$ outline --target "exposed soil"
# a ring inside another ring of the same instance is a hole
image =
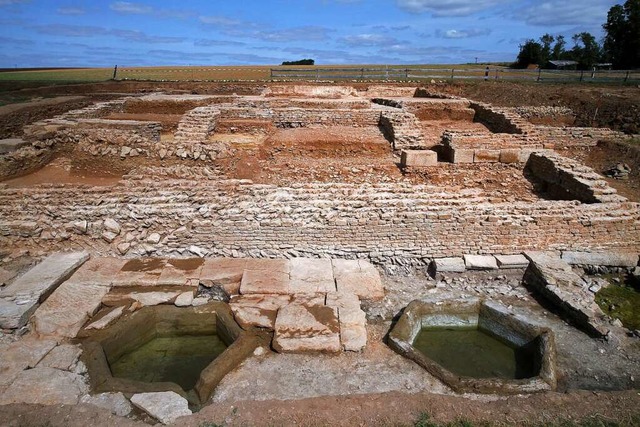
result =
[[[68,184],[98,186],[108,186],[113,185],[119,182],[122,175],[112,170],[106,170],[94,162],[90,164],[86,167],[75,165],[73,161],[65,157],[59,157],[40,169],[32,173],[1,182],[10,187],[28,187],[41,184]]]
[[[604,176],[609,185],[617,190],[619,194],[627,198],[632,201],[640,202],[640,142],[638,141],[632,143],[621,141],[600,141],[596,147],[585,147],[583,148],[573,147],[569,149],[557,149],[561,155],[575,159],[584,164],[592,168],[598,173]],[[603,172],[620,162],[624,163],[631,167],[631,172],[626,179],[617,179],[605,176]]]
[[[529,106],[561,106],[570,108],[576,115],[575,126],[608,127],[628,133],[640,133],[640,86],[602,86],[586,85],[546,84],[499,82],[490,82],[445,84],[434,85],[435,90],[493,104],[497,106],[517,107],[525,104]]]
[[[145,121],[160,122],[162,125],[162,132],[169,132],[173,133],[177,130],[178,124],[182,116],[179,114],[169,114],[147,113],[114,113],[104,117],[104,119],[115,120],[128,120]]]

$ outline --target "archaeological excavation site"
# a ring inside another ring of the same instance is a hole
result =
[[[411,425],[428,417],[443,423],[464,419],[482,425],[533,425],[598,416],[627,426],[640,421],[640,136],[629,129],[583,121],[584,111],[575,111],[551,97],[519,98],[517,106],[445,85],[280,83],[194,84],[137,84],[124,82],[63,89],[74,96],[45,93],[31,108],[0,113],[0,261],[0,425],[136,425],[171,424],[183,426],[278,425]],[[486,84],[484,91],[503,90]]]

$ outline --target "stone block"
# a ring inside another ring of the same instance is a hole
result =
[[[243,295],[232,298],[230,303],[230,307],[238,324],[244,329],[248,329],[254,327],[265,328],[273,331],[278,310],[282,307],[290,303],[291,299],[290,295],[271,295]]]
[[[104,329],[112,323],[122,315],[125,307],[124,306],[120,306],[113,309],[108,313],[99,319],[93,322],[86,327],[86,329]]]
[[[278,311],[274,331],[273,348],[280,353],[291,352],[339,352],[341,348],[339,323],[336,309],[328,306],[309,306],[291,303],[283,307]]]
[[[498,267],[502,269],[509,269],[526,268],[529,263],[528,259],[524,255],[518,254],[520,255],[496,255],[495,257],[497,261]]]
[[[366,346],[367,342],[367,334],[366,327],[362,325],[350,325],[345,327],[341,327],[341,341],[344,351],[353,351],[355,352],[363,350]]]
[[[186,259],[169,259],[163,268],[157,283],[159,285],[185,285],[191,283],[199,283],[201,271],[204,263],[204,258],[188,258]]]
[[[39,305],[38,302],[38,297],[28,296],[5,299],[0,297],[0,329],[17,329],[23,327],[28,323],[29,319],[36,310]]]
[[[83,263],[89,259],[89,254],[86,252],[72,252],[70,253],[57,253],[49,256],[41,262],[21,276],[15,279],[12,284],[0,292],[0,298],[7,297],[13,297],[29,295],[36,297],[41,300],[75,272]]]
[[[205,287],[222,286],[229,295],[238,295],[242,278],[247,263],[247,259],[237,258],[215,258],[205,260],[200,275],[200,283]]]
[[[52,339],[40,339],[27,338],[11,343],[8,347],[0,352],[0,388],[10,385],[23,370],[34,367],[57,345],[57,341]]]
[[[121,269],[116,275],[113,282],[113,286],[154,286],[158,284],[158,281],[166,264],[166,260],[155,258],[144,258],[142,259],[131,259],[124,264]]]
[[[470,270],[493,270],[498,269],[498,267],[495,256],[490,255],[464,255],[464,260],[466,268]]]
[[[638,253],[626,251],[613,251],[599,252],[589,252],[567,251],[562,251],[562,259],[568,263],[574,265],[589,265],[615,267],[634,267],[638,265]]]
[[[431,267],[435,273],[461,273],[466,271],[465,263],[463,258],[453,257],[448,258],[440,258],[434,259],[431,263]]]
[[[250,270],[248,269],[244,271],[240,287],[240,294],[287,294],[291,293],[290,280],[289,273],[275,270]]]
[[[500,154],[499,161],[502,163],[517,163],[521,162],[521,154],[519,149],[502,149],[501,151],[500,149]]]
[[[62,344],[52,349],[37,366],[40,367],[46,367],[64,370],[70,370],[77,362],[82,351],[78,345]]]
[[[366,261],[358,261],[340,260],[338,263],[333,260],[334,274],[336,282],[337,291],[341,293],[351,293],[363,299],[374,300],[381,300],[384,296],[384,290],[379,273],[372,264]]]
[[[176,299],[183,291],[178,290],[176,291],[168,291],[146,292],[133,292],[130,294],[130,298],[138,302],[144,306],[153,306],[168,303]]]
[[[408,167],[412,167],[416,168],[423,167],[436,166],[438,157],[436,152],[429,150],[402,150],[401,155],[401,167],[405,168]]]
[[[127,261],[128,260],[123,259],[106,257],[96,258],[95,257],[90,259],[79,268],[67,281],[67,283],[81,283],[99,285],[108,287],[112,285],[115,277]]]
[[[328,293],[336,291],[336,287],[331,260],[327,259],[293,258],[290,261],[290,288],[292,293]]]
[[[474,163],[474,157],[475,151],[472,149],[467,149],[455,148],[451,150],[451,159],[452,163]]]
[[[191,306],[194,298],[194,292],[192,291],[187,291],[189,292],[184,292],[179,295],[176,299],[174,303],[177,307],[184,307]]]
[[[167,392],[158,392],[134,394],[131,398],[131,403],[162,423],[166,425],[175,422],[179,417],[191,415],[192,411],[188,407],[188,402],[185,398],[174,392],[169,391]]]
[[[16,151],[21,148],[30,145],[29,143],[21,139],[17,138],[12,138],[8,139],[0,139],[0,154],[4,154]]]
[[[89,388],[82,376],[77,374],[52,368],[44,367],[35,367],[37,368],[22,371],[0,397],[0,405],[17,404],[52,405],[73,405],[77,404],[81,396],[88,392]]]
[[[34,315],[36,331],[40,334],[74,338],[80,329],[89,318],[94,315],[99,308],[103,297],[107,294],[109,288],[98,285],[71,283],[64,283],[37,309]]]
[[[500,150],[480,149],[476,149],[474,155],[474,163],[495,162],[500,162]]]
[[[113,414],[122,417],[129,415],[132,411],[132,407],[128,399],[120,392],[115,393],[104,393],[93,395],[85,395],[80,398],[80,403],[93,405],[108,410]]]

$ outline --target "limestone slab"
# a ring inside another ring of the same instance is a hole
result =
[[[452,163],[474,163],[474,149],[464,149],[456,148],[452,150],[452,157],[451,159]]]
[[[273,331],[278,310],[283,306],[289,304],[292,298],[288,295],[262,295],[256,294],[254,295],[244,295],[233,298],[230,303],[230,307],[238,324],[244,329],[248,329],[253,327],[265,328]]]
[[[292,293],[327,293],[336,291],[336,287],[331,260],[327,259],[293,258],[290,261],[290,285]]]
[[[17,150],[23,147],[30,145],[30,144],[22,139],[18,138],[10,138],[8,139],[0,139],[0,154],[4,154],[12,152]]]
[[[191,306],[194,299],[194,292],[192,291],[187,291],[189,292],[184,292],[179,295],[176,299],[174,303],[177,307],[184,307]]]
[[[378,271],[371,263],[362,260],[358,261],[352,261],[357,264],[342,264],[341,268],[336,268],[336,264],[334,264],[334,272],[337,291],[343,293],[352,293],[363,299],[376,300],[381,300],[384,296],[384,290],[380,276]]]
[[[164,424],[172,423],[182,416],[187,416],[192,414],[188,407],[188,401],[177,393],[169,391],[170,392],[159,392],[134,394],[131,398],[131,403],[135,406],[141,409],[157,420]]]
[[[132,292],[130,295],[132,299],[139,302],[144,306],[153,306],[170,302],[179,296],[183,291],[168,291],[164,292],[160,291],[158,292]]]
[[[124,417],[130,414],[132,410],[132,407],[128,399],[120,392],[115,393],[104,393],[93,395],[85,395],[80,398],[80,403],[89,404],[106,409],[115,415]]]
[[[0,397],[0,405],[7,404],[15,404],[19,403],[26,404],[53,405],[74,405],[78,403],[81,396],[87,393],[89,388],[83,377],[77,374],[52,368],[44,367],[35,367],[37,368],[22,371]]]
[[[520,150],[516,149],[501,149],[500,152],[499,161],[502,163],[516,163],[520,162]]]
[[[78,345],[62,344],[52,349],[42,360],[37,366],[40,367],[46,367],[64,370],[70,370],[77,362],[82,351]]]
[[[362,325],[350,325],[343,327],[341,325],[341,343],[345,351],[351,351],[355,352],[362,351],[366,347],[367,341],[367,334],[366,327]]]
[[[495,256],[490,255],[464,255],[464,260],[466,268],[470,270],[491,270],[498,269],[498,267]]]
[[[638,265],[638,253],[634,252],[622,251],[592,252],[564,251],[562,253],[562,259],[568,263],[574,265],[592,265],[599,266],[622,267],[634,267]]]
[[[99,308],[103,297],[107,294],[109,288],[104,286],[74,283],[64,283],[37,309],[34,315],[36,331],[43,335],[51,335],[70,338],[75,337],[80,329],[89,318],[94,315]]]
[[[476,149],[474,156],[474,163],[496,162],[500,162],[500,154],[501,154],[500,150],[482,149]]]
[[[0,352],[0,387],[7,386],[13,382],[20,372],[26,369],[35,367],[57,344],[57,341],[52,339],[42,339],[27,338],[11,343],[8,347]]]
[[[131,259],[124,264],[121,269],[116,275],[113,282],[113,286],[154,286],[158,284],[158,281],[166,264],[166,260],[154,258],[146,258],[144,259]]]
[[[15,279],[12,284],[0,292],[0,298],[7,297],[16,297],[22,295],[29,295],[38,297],[40,300],[55,289],[61,283],[70,277],[89,257],[88,252],[72,252],[68,253],[58,253],[50,255],[41,262],[21,276]]]
[[[528,259],[524,255],[518,254],[520,255],[497,255],[495,256],[497,264],[500,269],[509,269],[526,268],[529,263]]]
[[[210,287],[215,285],[220,286],[230,295],[237,295],[240,289],[240,285],[245,268],[247,264],[247,259],[237,258],[215,258],[205,260],[200,276],[200,282],[203,286]]]
[[[289,273],[276,270],[253,270],[245,269],[240,286],[240,294],[287,294],[291,293]]]
[[[194,283],[198,284],[202,267],[204,263],[204,259],[200,258],[190,258],[188,259],[169,259],[163,269],[158,279],[158,285],[185,285],[189,283]]]
[[[123,259],[104,257],[99,258],[93,257],[80,267],[71,277],[67,282],[84,283],[105,286],[111,286],[113,283],[116,276],[123,266],[127,261]]]
[[[93,322],[86,327],[86,329],[104,329],[116,320],[123,314],[125,306],[120,306],[113,309],[108,313],[99,319]]]
[[[440,258],[432,260],[432,267],[436,273],[458,273],[465,272],[466,268],[465,263],[463,258],[453,257],[448,258]]]
[[[279,309],[276,320],[273,344],[274,349],[279,352],[337,352],[341,350],[339,322],[336,309],[328,306],[309,306],[291,303]]]
[[[36,310],[39,305],[37,296],[32,296],[28,295],[24,297],[12,298],[0,298],[0,328],[5,329],[17,329],[25,326],[28,322],[30,317]]]
[[[437,154],[435,151],[427,150],[402,150],[401,155],[401,165],[403,168],[410,167],[422,167],[437,166]]]

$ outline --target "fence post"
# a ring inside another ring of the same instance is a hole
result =
[[[500,79],[499,78],[499,74],[500,70],[498,69],[496,69],[495,81],[496,80]]]
[[[116,80],[117,72],[117,70],[118,66],[116,65],[115,64],[113,75],[113,80]]]
[[[455,69],[452,69],[451,72],[451,79],[453,82],[454,78],[454,75]]]
[[[627,71],[625,76],[624,80],[625,84],[628,80],[630,75],[630,71]]]
[[[583,80],[584,75],[584,71],[582,70],[581,72],[579,81],[582,82]]]
[[[389,79],[389,74],[388,65],[385,65],[385,80],[388,81]]]
[[[319,81],[319,68],[316,68],[316,82]]]
[[[538,68],[538,74],[537,81],[539,82],[541,79],[541,73],[542,69],[540,68]]]
[[[405,78],[408,79],[408,74],[409,70],[407,69],[405,69]]]
[[[364,68],[361,68],[361,80],[364,80]]]
[[[485,70],[485,76],[484,80],[486,81],[490,78],[489,77],[490,70],[488,65]]]

